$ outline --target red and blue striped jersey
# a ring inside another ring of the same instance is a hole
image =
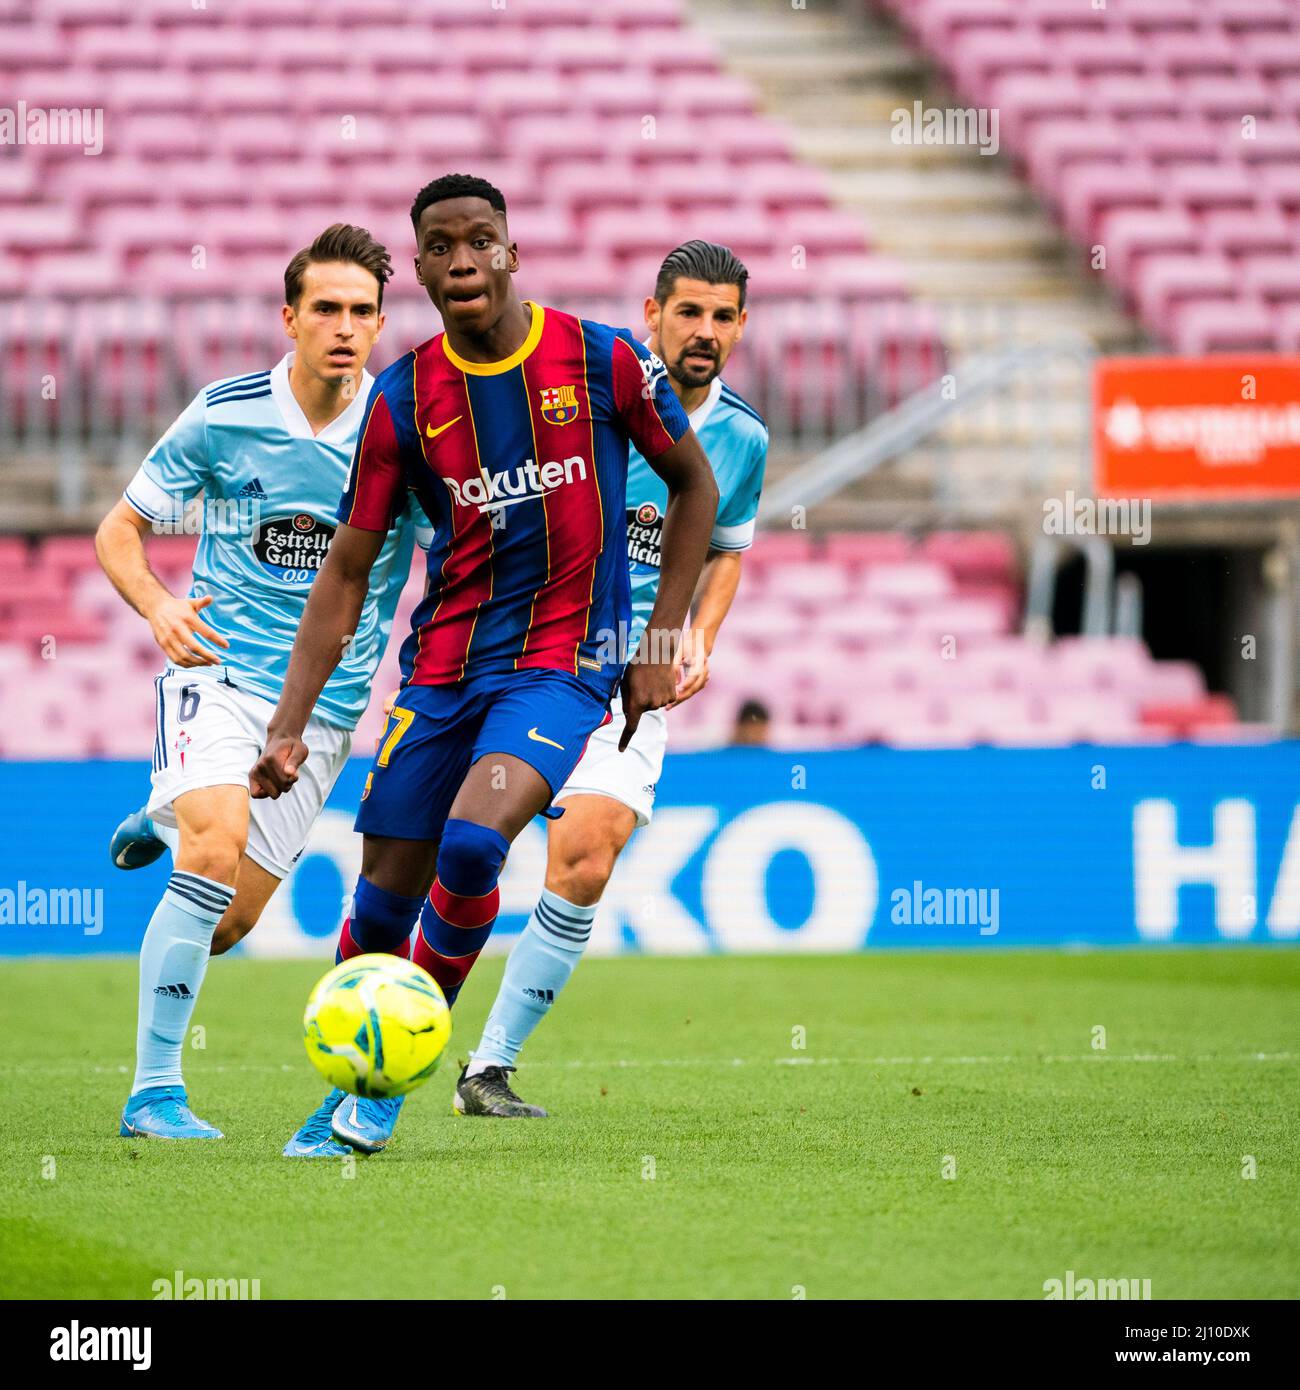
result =
[[[547,667],[589,676],[606,687],[620,674],[630,616],[630,587],[624,532],[629,441],[649,460],[671,447],[689,427],[662,363],[629,333],[534,304],[528,338],[509,359],[487,364],[464,361],[441,334],[401,357],[378,376],[370,395],[338,517],[349,526],[388,532],[413,490],[436,532],[428,553],[428,586],[400,655],[404,684],[452,684],[476,673]]]

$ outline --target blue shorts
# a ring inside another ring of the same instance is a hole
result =
[[[390,838],[438,841],[451,806],[471,766],[485,754],[511,754],[529,764],[547,781],[553,795],[565,784],[580,759],[590,734],[609,717],[609,696],[570,673],[549,668],[481,674],[454,685],[408,685],[399,690],[365,784],[355,826],[359,833]]]

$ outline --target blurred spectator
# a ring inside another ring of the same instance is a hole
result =
[[[770,713],[767,707],[757,700],[749,699],[744,701],[738,709],[730,741],[732,746],[767,746],[770,723]]]

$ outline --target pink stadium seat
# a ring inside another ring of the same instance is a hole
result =
[[[1225,118],[1240,122],[1242,117],[1280,114],[1277,92],[1258,74],[1240,76],[1191,76],[1182,81],[1179,90],[1187,109],[1214,118]]]
[[[589,300],[611,299],[619,296],[628,283],[628,277],[613,259],[602,253],[593,253],[578,260],[567,254],[549,256],[535,254],[532,242],[523,242],[522,247],[528,253],[528,281],[531,293],[540,300],[554,300],[566,305],[579,306]],[[653,280],[646,278],[645,285],[647,293],[652,288]]]
[[[1268,31],[1285,33],[1293,26],[1295,17],[1293,7],[1285,0],[1215,0],[1215,17],[1230,32]]]
[[[911,555],[912,543],[905,534],[898,532],[835,532],[828,537],[824,549],[827,558],[854,571],[876,563],[895,563],[907,560]]]
[[[1259,120],[1251,138],[1244,138],[1241,129],[1229,124],[1225,128],[1219,144],[1224,155],[1238,156],[1251,166],[1271,163],[1300,164],[1300,125],[1293,119]]]
[[[1069,170],[1076,165],[1118,165],[1132,160],[1135,142],[1118,123],[1104,118],[1093,120],[1076,117],[1043,120],[1037,124],[1032,144],[1022,153],[1035,182],[1059,197]]]
[[[1196,211],[1219,208],[1244,209],[1253,207],[1259,192],[1259,178],[1250,176],[1241,165],[1192,166],[1170,168],[1162,182],[1163,190],[1172,200]]]
[[[589,239],[608,248],[614,255],[626,257],[640,253],[655,256],[661,260],[666,251],[678,243],[679,222],[666,212],[608,210],[593,214],[587,219],[586,234]]]
[[[1292,255],[1265,255],[1244,257],[1240,265],[1240,281],[1243,288],[1267,303],[1300,302],[1300,262]]]
[[[1221,133],[1201,117],[1184,114],[1180,116],[1131,117],[1124,124],[1130,151],[1139,150],[1154,162],[1171,166],[1178,163],[1212,163],[1218,159],[1225,142]]]
[[[785,221],[784,232],[790,246],[804,246],[809,255],[860,253],[865,249],[865,234],[861,222],[852,215],[836,209],[800,209],[788,212]]]
[[[673,30],[660,27],[646,27],[637,34],[635,54],[637,62],[647,65],[666,77],[681,77],[689,73],[712,74],[725,67],[725,62],[714,40],[701,29],[684,27]]]
[[[746,564],[768,566],[784,561],[796,561],[810,558],[814,551],[812,539],[806,531],[784,530],[761,531],[756,537],[752,548],[746,555]]]
[[[906,603],[948,597],[952,590],[952,581],[946,569],[942,565],[918,561],[873,565],[864,572],[860,582],[861,593],[868,597],[889,599]]]
[[[1199,75],[1234,76],[1238,69],[1238,49],[1225,40],[1208,44],[1203,34],[1196,30],[1157,30],[1142,35],[1142,44],[1149,61],[1176,77]]]
[[[596,70],[582,73],[567,83],[566,88],[571,97],[575,95],[599,115],[640,115],[656,113],[663,109],[681,109],[669,100],[665,85],[655,80],[649,71],[624,71],[616,72]]]
[[[1138,722],[1136,703],[1119,693],[1105,694],[1091,691],[1052,693],[1046,697],[1046,710],[1049,720],[1067,730],[1074,739],[1100,742],[1131,730]]]
[[[733,640],[747,648],[762,650],[787,648],[800,642],[808,629],[808,618],[794,609],[782,607],[745,605],[728,616],[728,628]]]
[[[957,579],[1010,580],[1017,567],[1016,551],[1010,537],[1001,532],[963,531],[939,531],[926,535],[919,545],[919,557],[944,565]]]
[[[1274,311],[1274,317],[1279,345],[1282,350],[1289,352],[1300,352],[1300,304],[1290,303],[1278,306]]]
[[[121,278],[120,265],[116,257],[106,252],[61,252],[55,251],[37,256],[29,268],[27,284],[32,293],[38,295],[71,295],[111,293],[120,287]]]
[[[1198,667],[1188,662],[1164,661],[1153,663],[1138,688],[1145,703],[1178,702],[1191,703],[1203,699],[1206,695],[1204,679]]]
[[[786,239],[777,220],[760,205],[734,205],[727,208],[707,208],[683,213],[678,236],[681,241],[697,237],[727,245],[746,260],[786,247]],[[858,225],[858,245],[862,245],[862,230]]]
[[[1177,118],[1183,112],[1185,103],[1178,86],[1164,75],[1125,76],[1102,76],[1095,79],[1087,89],[1090,108],[1094,112],[1120,118],[1147,117]]]
[[[1120,210],[1108,214],[1101,222],[1100,240],[1107,253],[1107,269],[1124,281],[1132,276],[1141,258],[1156,253],[1194,253],[1200,250],[1200,232],[1190,215],[1184,209],[1167,209],[1156,211]]]
[[[768,567],[765,577],[765,593],[788,600],[832,604],[840,601],[847,596],[849,586],[845,569],[832,561],[808,561],[800,564],[779,564]]]
[[[923,36],[932,52],[945,52],[956,35],[976,30],[1007,32],[1015,27],[1019,12],[1013,0],[932,0],[928,5],[904,8],[900,16],[905,23]]]
[[[706,145],[717,151],[724,158],[734,162],[744,162],[779,159],[788,156],[792,147],[791,133],[782,125],[768,118],[761,118],[750,115],[722,115],[707,122],[701,134]]]
[[[16,295],[26,290],[28,285],[28,278],[21,261],[16,257],[3,254],[0,258],[0,293]]]
[[[812,166],[787,160],[749,161],[744,170],[744,188],[747,196],[764,203],[775,210],[804,209],[826,206],[829,200],[829,182],[825,171]]]
[[[33,162],[7,158],[0,161],[0,203],[8,204],[12,203],[16,204],[24,202],[34,190],[37,180],[36,166]]]
[[[719,73],[706,84],[701,84],[696,76],[671,76],[655,84],[660,93],[663,109],[671,111],[683,111],[694,116],[752,117],[759,107],[752,84],[739,75]],[[626,74],[618,80],[628,81]]]
[[[1025,142],[1034,123],[1065,118],[1084,119],[1097,108],[1091,104],[1089,91],[1079,78],[1069,73],[1047,74],[1011,74],[997,79],[990,84],[989,102],[999,108],[1002,115],[1001,125],[1004,135],[1019,146]]]
[[[874,644],[898,638],[907,628],[907,620],[903,610],[884,603],[871,602],[859,599],[850,606],[833,605],[816,616],[816,635],[837,645],[842,651],[859,654]]]
[[[909,621],[913,631],[945,636],[962,637],[999,635],[1006,630],[1006,616],[1003,603],[991,598],[957,596],[950,599],[921,606],[910,617]]]
[[[1169,338],[1179,352],[1193,356],[1214,352],[1245,351],[1277,351],[1281,345],[1281,335],[1278,323],[1265,304],[1237,300],[1229,303],[1192,302],[1174,309]]]
[[[1207,212],[1202,219],[1202,231],[1206,245],[1211,249],[1223,251],[1231,255],[1254,254],[1285,254],[1292,250],[1294,234],[1292,228],[1280,211],[1269,208],[1244,212],[1236,210],[1218,210]]]
[[[85,231],[78,226],[74,209],[69,206],[44,206],[39,205],[11,207],[5,211],[4,236],[7,247],[20,251],[43,251],[78,246]]]
[[[975,29],[962,34],[944,54],[943,59],[962,87],[969,92],[979,92],[997,79],[1008,74],[1047,74],[1055,67],[1055,50],[1037,27],[1008,31]]]
[[[1151,166],[1136,163],[1131,165],[1088,164],[1071,171],[1061,190],[1061,209],[1067,230],[1080,241],[1091,242],[1097,238],[1101,218],[1117,209],[1159,209],[1166,198]]]
[[[0,71],[13,73],[22,72],[25,77],[33,73],[48,71],[56,73],[67,65],[67,43],[61,32],[51,24],[36,24],[19,23],[5,25],[0,43]]]
[[[1146,38],[1166,32],[1193,31],[1200,29],[1206,7],[1198,0],[1123,0],[1121,18]]]
[[[1220,252],[1195,255],[1159,255],[1149,257],[1138,271],[1135,297],[1145,319],[1167,336],[1171,330],[1173,309],[1188,302],[1209,300],[1230,301],[1236,298],[1241,278],[1239,270]]]
[[[87,571],[99,572],[93,537],[89,536],[48,536],[41,544],[39,551],[39,569],[48,573],[71,574]]]
[[[1111,688],[1117,679],[1134,673],[1145,674],[1151,667],[1150,655],[1140,640],[1131,638],[1095,638],[1078,637],[1060,639],[1051,650],[1049,677],[1063,689],[1092,689]]]
[[[1115,26],[1111,24],[1110,15],[1107,10],[1089,8],[1082,11],[1068,0],[1026,0],[1025,9],[1039,25],[1054,36],[1059,36],[1070,31],[1096,31]]]
[[[1257,70],[1268,79],[1291,75],[1300,75],[1300,33],[1293,29],[1286,34],[1268,33],[1242,33],[1236,37],[1236,51],[1238,60],[1244,67]]]

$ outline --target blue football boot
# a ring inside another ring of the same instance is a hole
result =
[[[221,1131],[195,1116],[189,1107],[184,1086],[170,1085],[147,1088],[130,1096],[123,1110],[119,1136],[165,1139],[220,1139],[224,1137]]]
[[[333,1115],[331,1125],[332,1133],[335,1139],[365,1153],[375,1153],[383,1149],[390,1139],[406,1096],[389,1099],[371,1099],[349,1096]]]
[[[334,1113],[347,1095],[343,1090],[334,1087],[324,1101],[308,1118],[287,1143],[282,1152],[286,1157],[319,1158],[336,1158],[348,1155],[353,1150],[339,1143],[332,1137],[331,1122]]]
[[[151,864],[161,856],[167,847],[164,841],[156,835],[152,821],[142,807],[124,819],[115,830],[110,842],[110,856],[114,865],[120,869],[131,870]]]

